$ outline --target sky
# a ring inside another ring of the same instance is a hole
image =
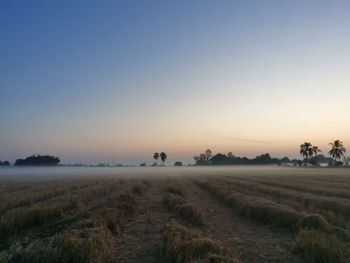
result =
[[[35,154],[50,154],[59,156],[64,163],[94,163],[103,162],[137,164],[144,161],[151,164],[153,152],[164,151],[169,155],[168,164],[177,161],[191,162],[193,156],[209,148],[214,152],[232,152],[236,155],[252,157],[267,152],[276,157],[286,156],[297,157],[299,145],[306,140],[318,146],[327,154],[331,140],[340,139],[350,151],[350,1],[259,0],[237,1],[219,0],[139,1],[133,0],[107,1],[48,1],[2,0],[0,7],[0,160],[13,160]]]

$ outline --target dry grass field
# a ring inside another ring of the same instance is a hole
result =
[[[131,176],[129,171],[123,175],[110,173],[104,176],[57,177],[51,178],[0,177],[0,262],[26,262],[30,263],[75,262],[79,263],[88,262],[100,263],[107,262],[159,262],[170,263],[201,262],[214,263],[218,262],[265,263],[319,262],[324,263],[350,262],[350,169],[261,168],[263,167],[228,169],[174,168],[170,170],[160,167],[145,174],[141,173],[137,176]]]

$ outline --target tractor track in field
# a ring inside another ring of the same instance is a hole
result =
[[[236,214],[232,208],[228,207],[213,196],[208,192],[198,186],[192,180],[188,180],[185,184],[187,198],[197,206],[202,211],[207,228],[205,231],[209,236],[219,240],[225,244],[225,246],[231,249],[239,254],[243,262],[250,263],[274,263],[281,262],[300,263],[299,257],[292,253],[294,242],[294,235],[286,231],[266,225],[260,224],[244,218]]]

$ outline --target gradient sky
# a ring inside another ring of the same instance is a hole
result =
[[[254,156],[268,151],[275,156],[297,156],[299,144],[306,140],[318,145],[326,152],[330,141],[340,138],[350,150],[350,1],[308,1],[302,0],[276,1],[204,1],[138,1],[134,0],[116,1],[30,1],[2,0],[0,7],[0,160],[11,160],[33,154],[51,154],[59,156],[65,163],[80,162],[121,162],[126,163],[151,162],[153,151],[168,152],[170,164],[175,160],[190,161],[192,156],[208,148],[216,152],[232,152],[236,155]]]

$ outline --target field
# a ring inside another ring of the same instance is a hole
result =
[[[42,171],[39,175],[16,175],[4,172],[0,177],[0,262],[50,263],[55,262],[163,262],[167,263],[202,262],[270,263],[309,262],[350,262],[350,169],[336,169],[257,167],[218,168],[157,168],[124,169],[120,171],[91,169],[86,173],[59,176],[59,170],[47,177]]]

